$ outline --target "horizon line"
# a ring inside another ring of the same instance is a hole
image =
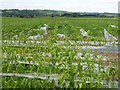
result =
[[[80,12],[78,11],[73,11],[61,10],[49,9],[23,9],[13,8],[9,9],[7,8],[1,9],[0,7],[0,10],[12,10],[16,9],[21,10],[46,10],[57,11],[70,12],[76,13],[80,13],[81,11]],[[119,12],[97,12],[91,11],[93,12],[89,11],[90,12],[86,11],[87,12],[83,11],[82,12],[83,13],[116,13],[117,14]]]

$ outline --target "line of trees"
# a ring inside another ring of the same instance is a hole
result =
[[[63,11],[48,10],[25,10],[11,9],[7,10],[9,9],[4,9],[6,10],[2,10],[2,16],[10,17],[14,17],[29,18],[41,16],[51,16],[52,17],[57,16],[64,17],[62,16],[71,17],[116,17],[117,15],[117,13],[88,13],[84,12],[78,13],[80,12],[76,13]]]

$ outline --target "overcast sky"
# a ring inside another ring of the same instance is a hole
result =
[[[119,0],[0,0],[0,9],[44,9],[59,10],[69,11],[76,12],[108,12],[117,13],[118,11],[118,4]]]

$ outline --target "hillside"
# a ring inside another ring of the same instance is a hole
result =
[[[7,10],[9,9],[0,10],[2,11],[2,16],[13,17],[23,17],[21,18],[25,17],[29,17],[27,18],[32,17],[47,16],[52,16],[52,17],[56,16],[60,16],[75,17],[83,17],[87,16],[88,18],[88,16],[93,17],[116,17],[117,15],[117,13],[110,13],[106,12],[102,13],[95,12],[97,13],[87,12],[69,12],[65,11],[53,10],[38,10],[40,9],[36,10],[30,10],[24,9],[26,10],[12,9]]]

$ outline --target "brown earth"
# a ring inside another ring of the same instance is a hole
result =
[[[120,67],[120,59],[119,58],[120,54],[117,52],[97,52],[98,55],[106,56],[112,58],[114,60],[110,61],[105,61],[103,62],[105,67],[115,67],[117,64],[119,69]],[[119,80],[118,75],[117,76],[116,74],[114,79],[118,81]],[[110,78],[111,80],[111,75]]]
[[[119,55],[119,53],[117,52],[97,52],[98,56],[99,55],[110,57],[114,59],[116,61],[118,61],[119,57],[118,59]]]

